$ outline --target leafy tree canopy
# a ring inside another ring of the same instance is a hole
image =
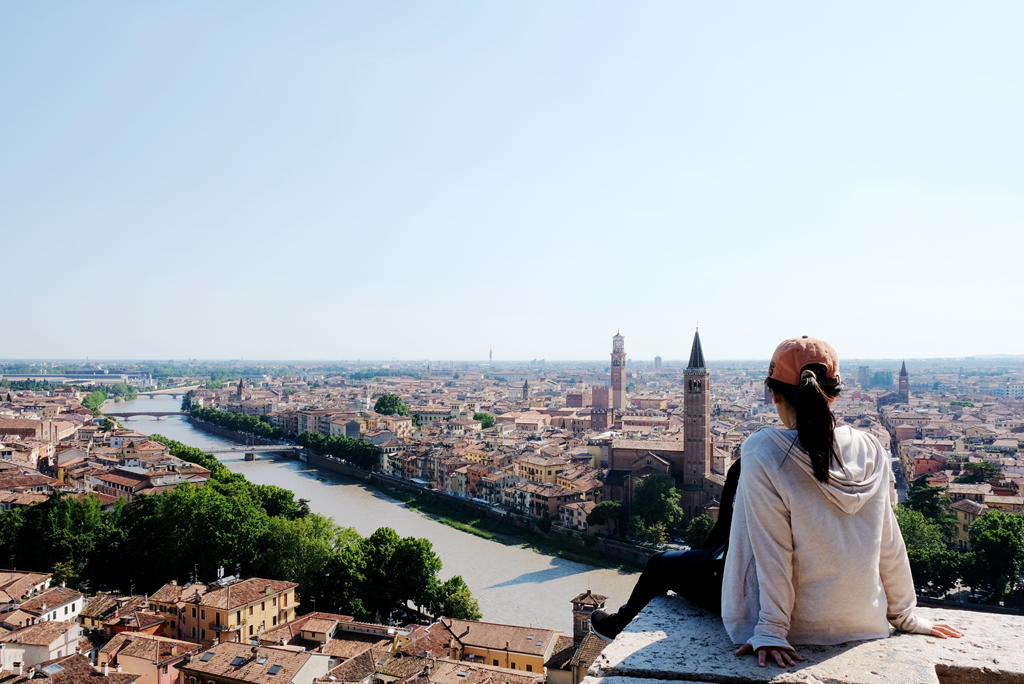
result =
[[[702,547],[714,527],[714,523],[709,516],[702,514],[690,521],[685,532],[685,538],[687,543],[691,549],[698,549]]]
[[[921,476],[912,482],[911,487],[903,504],[908,508],[922,513],[929,521],[938,525],[944,537],[952,538],[955,534],[958,522],[956,515],[950,508],[951,504],[950,500],[942,495],[945,490],[941,487],[928,486],[927,476]]]
[[[391,393],[388,393],[381,396],[375,403],[374,410],[381,415],[394,415],[409,416],[408,409],[399,395]]]
[[[609,522],[618,523],[623,508],[621,502],[615,501],[605,501],[596,505],[588,515],[587,520],[588,525],[597,526],[603,525]]]
[[[484,430],[494,426],[495,422],[495,417],[487,412],[478,412],[473,414],[473,419],[481,422],[481,426]]]
[[[683,511],[679,504],[679,495],[670,476],[659,474],[653,474],[645,477],[637,482],[634,488],[631,511],[634,516],[638,516],[642,519],[645,527],[662,522],[667,528],[683,517]]]
[[[974,588],[980,588],[990,593],[995,600],[1001,600],[1021,588],[1020,574],[1024,566],[1024,516],[993,511],[989,511],[972,523],[969,531],[971,547],[969,567],[964,574],[964,580]]]
[[[920,512],[909,508],[903,505],[898,505],[895,510],[896,518],[908,552],[912,551],[931,552],[945,550],[946,546],[942,538],[942,531],[939,525],[931,521]]]
[[[953,481],[959,483],[983,483],[995,480],[1000,480],[1003,473],[1001,467],[994,463],[986,462],[974,462],[972,463],[965,463],[962,468],[962,474]]]

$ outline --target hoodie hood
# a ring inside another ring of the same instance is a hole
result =
[[[796,430],[782,430],[770,428],[765,431],[775,444],[789,453],[789,457],[815,482],[827,499],[848,515],[856,512],[883,486],[888,486],[888,455],[866,434],[846,426],[835,429],[834,442],[840,463],[833,461],[830,465],[830,475],[828,483],[821,483],[814,476],[810,456],[799,443]]]

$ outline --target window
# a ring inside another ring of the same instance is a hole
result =
[[[196,614],[197,610],[195,607],[192,607],[191,612],[191,616],[193,619],[196,618]]]
[[[272,598],[272,606],[276,607],[277,605],[277,598],[276,596]]]
[[[272,625],[275,626],[277,625],[277,617],[275,614],[272,618]]]
[[[283,598],[283,605],[286,606],[288,605],[288,601],[289,599],[288,594],[285,594]]]
[[[252,636],[253,634],[253,625],[250,624],[248,630],[249,636]]]
[[[69,611],[69,607],[67,606],[65,606],[64,609],[64,615],[67,615]]]
[[[240,611],[236,611],[236,621],[237,623],[241,623],[242,619],[242,611],[238,610]]]
[[[493,659],[493,665],[498,667],[499,663],[498,659]]]
[[[206,631],[205,629],[201,629],[201,639],[205,640],[206,638]]]
[[[261,612],[265,612],[265,601],[261,601]]]
[[[200,612],[200,618],[203,620],[207,619],[206,618],[205,609],[201,609]]]
[[[197,684],[197,680],[196,677],[192,676],[190,676],[189,679],[189,684]]]
[[[191,637],[194,638],[196,637],[196,627],[192,626],[194,627],[191,627]]]
[[[248,608],[248,615],[251,616],[254,614],[254,608],[251,604]]]
[[[531,672],[533,671],[532,664],[527,664],[526,666],[526,670],[527,672]]]

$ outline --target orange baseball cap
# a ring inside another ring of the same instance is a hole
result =
[[[833,347],[825,341],[807,336],[784,340],[778,345],[772,357],[768,373],[769,378],[791,385],[799,385],[802,370],[809,364],[823,364],[827,370],[827,377],[840,381],[840,364],[838,356]]]

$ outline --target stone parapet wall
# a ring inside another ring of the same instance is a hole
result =
[[[930,621],[948,623],[966,634],[962,639],[941,639],[917,634],[895,634],[887,639],[828,646],[799,646],[796,650],[807,660],[785,670],[773,665],[760,669],[754,657],[735,657],[736,647],[730,642],[720,619],[675,596],[655,599],[612,644],[608,645],[591,668],[583,684],[652,684],[657,681],[720,682],[738,683],[755,682],[822,684],[880,684],[890,682],[902,684],[1024,684],[1024,616],[919,607],[919,612]]]

